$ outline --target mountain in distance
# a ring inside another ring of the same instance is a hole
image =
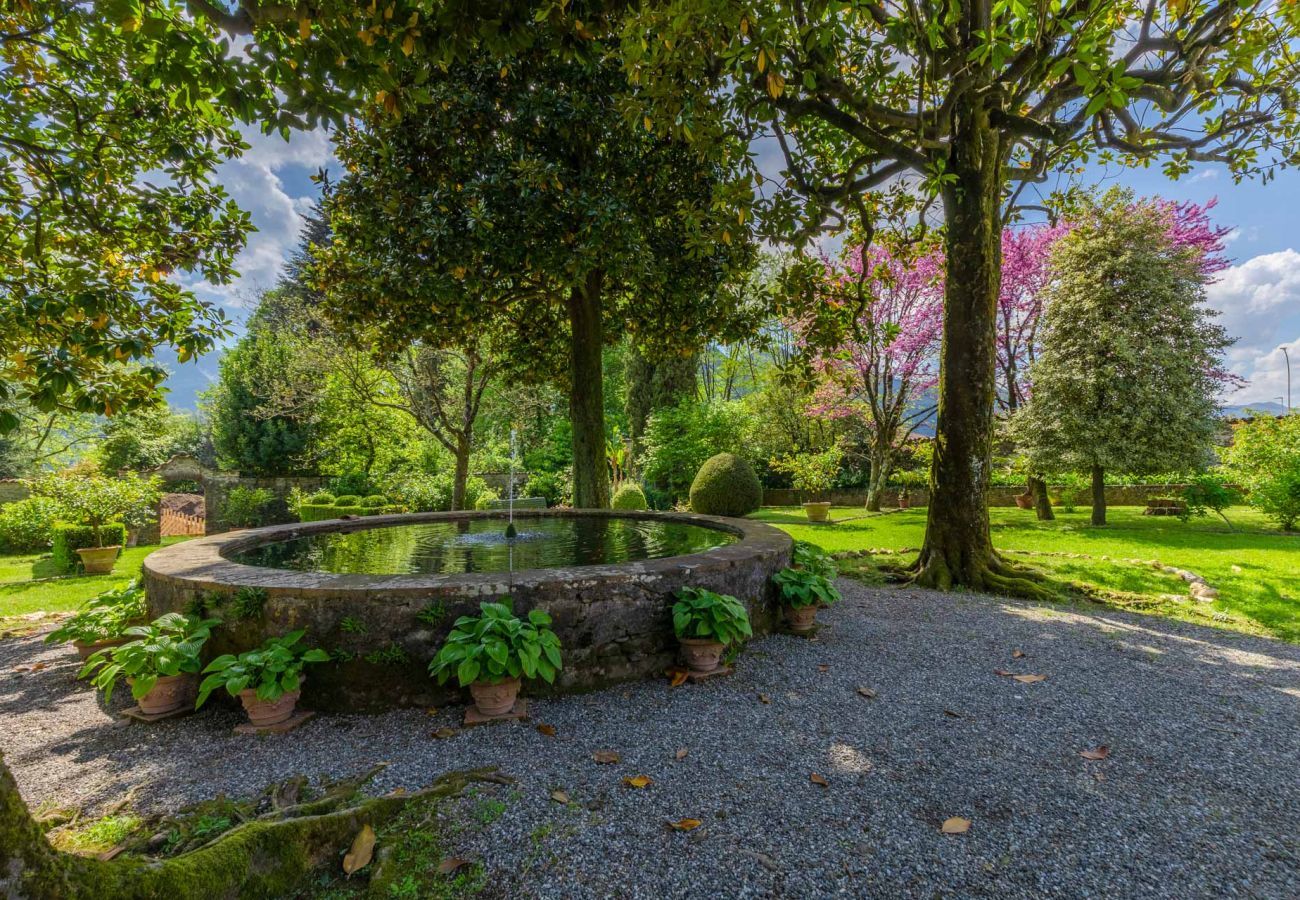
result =
[[[1219,411],[1220,415],[1226,418],[1243,418],[1261,414],[1279,416],[1287,414],[1287,408],[1282,404],[1275,401],[1265,401],[1239,404],[1223,405]]]

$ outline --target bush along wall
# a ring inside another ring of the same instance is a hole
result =
[[[350,503],[343,504],[303,503],[298,508],[300,522],[309,522],[340,518],[346,516],[364,516],[399,513],[406,511],[405,507],[398,505],[368,506]]]
[[[94,530],[89,526],[59,523],[54,526],[51,548],[52,563],[58,573],[69,574],[78,571],[81,564],[76,550],[95,546]],[[124,545],[126,541],[126,529],[124,523],[114,522],[103,525],[100,530],[103,546]]]

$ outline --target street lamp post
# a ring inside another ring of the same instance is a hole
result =
[[[1284,346],[1279,348],[1283,352],[1286,363],[1287,379],[1286,406],[1286,411],[1289,416],[1292,410],[1291,395],[1291,370],[1288,349]]]

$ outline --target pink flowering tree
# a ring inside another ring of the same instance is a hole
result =
[[[818,384],[808,413],[833,419],[849,419],[865,424],[870,467],[867,507],[876,511],[899,451],[918,426],[935,412],[929,393],[936,384],[943,301],[943,258],[940,250],[916,253],[875,246],[864,254],[858,247],[846,252],[843,263],[827,263],[810,312],[793,323],[794,329],[809,351]]]

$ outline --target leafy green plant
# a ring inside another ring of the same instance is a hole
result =
[[[362,498],[359,504],[363,509],[375,509],[384,507],[390,504],[385,496],[377,494],[371,494]]]
[[[1227,473],[1247,489],[1249,503],[1279,524],[1284,531],[1294,530],[1300,521],[1300,413],[1276,417],[1261,415],[1234,428],[1232,444],[1223,451]]]
[[[84,603],[82,609],[45,637],[46,643],[64,643],[78,640],[88,644],[121,637],[132,624],[144,618],[146,614],[145,592],[138,581],[129,586],[104,592]]]
[[[1090,486],[1090,482],[1078,473],[1070,472],[1062,475],[1055,479],[1058,494],[1057,502],[1065,513],[1074,512],[1078,504],[1082,502]]]
[[[138,478],[107,478],[97,475],[83,475],[66,472],[46,476],[29,482],[33,495],[51,498],[67,511],[73,523],[88,526],[91,530],[95,547],[103,547],[103,527],[113,521],[120,520],[130,513],[138,512],[138,508],[146,499],[147,483]],[[155,496],[157,492],[155,486],[152,491]]]
[[[200,685],[195,708],[202,705],[214,689],[223,688],[233,697],[246,689],[255,689],[258,700],[273,701],[288,693],[299,689],[306,664],[325,662],[331,658],[325,650],[299,646],[305,634],[305,629],[291,632],[281,637],[267,639],[259,648],[236,655],[226,654],[213,659],[203,671],[207,676]]]
[[[334,505],[337,499],[335,495],[327,491],[318,491],[306,497],[306,502],[318,505]]]
[[[368,633],[368,628],[365,623],[356,617],[346,616],[340,620],[339,625],[340,629],[346,633],[362,635]]]
[[[271,490],[264,488],[248,488],[240,486],[232,489],[226,498],[222,511],[222,518],[226,525],[235,528],[257,527],[265,523],[267,506],[277,498]]]
[[[52,525],[51,560],[54,568],[61,573],[75,573],[81,566],[81,560],[76,550],[94,546],[96,539],[94,529],[88,525],[78,525],[59,522]],[[105,541],[107,546],[124,544],[126,540],[126,526],[120,522],[108,522],[99,526],[99,539]]]
[[[611,500],[611,508],[618,510],[627,510],[632,511],[648,509],[647,498],[642,488],[637,484],[630,482],[625,482],[615,492]]]
[[[447,614],[447,609],[443,602],[440,601],[429,604],[416,614],[416,619],[423,624],[432,627],[436,626],[444,620]]]
[[[838,574],[838,570],[830,555],[819,546],[808,541],[796,540],[793,547],[791,564],[792,568],[805,570],[821,576],[827,579],[834,579]]]
[[[1232,525],[1223,511],[1230,506],[1241,502],[1242,498],[1239,490],[1220,474],[1209,472],[1194,476],[1184,488],[1181,497],[1186,507],[1179,517],[1186,523],[1192,516],[1205,517],[1212,511],[1216,514],[1232,529]]]
[[[676,592],[677,599],[672,610],[674,630],[678,639],[711,639],[727,645],[739,642],[743,638],[752,636],[752,629],[745,606],[733,596],[720,594],[701,588],[686,586]]]
[[[559,638],[550,628],[552,618],[541,609],[530,610],[525,620],[514,614],[508,597],[501,602],[484,602],[480,604],[481,615],[458,617],[442,648],[429,665],[429,672],[444,684],[454,672],[460,686],[467,686],[476,681],[497,683],[508,678],[539,677],[551,684],[563,664]]]
[[[335,507],[342,507],[346,506],[351,507],[360,507],[362,498],[358,495],[353,495],[349,494],[336,497],[334,503]]]
[[[233,596],[230,607],[235,619],[244,620],[260,617],[268,598],[268,594],[265,589],[251,586],[246,586],[238,590]]]
[[[32,496],[0,507],[0,551],[11,553],[22,553],[45,550],[49,547],[53,536],[53,527],[56,522],[67,518],[68,511],[54,498],[42,496]]]
[[[793,454],[782,459],[771,460],[769,464],[774,471],[790,474],[792,487],[803,496],[825,496],[833,487],[844,454],[838,444],[833,446],[824,451]]]
[[[399,644],[391,643],[386,646],[370,652],[363,658],[372,665],[401,665],[409,662],[410,658],[406,651]]]
[[[148,624],[127,628],[124,635],[136,638],[125,644],[96,652],[88,659],[79,676],[93,675],[92,684],[105,692],[105,701],[110,700],[114,686],[120,677],[130,678],[132,695],[137,700],[145,696],[155,685],[159,677],[199,673],[201,669],[200,651],[218,620],[192,618],[179,613],[168,613]]]
[[[835,604],[841,599],[840,594],[831,581],[822,575],[804,569],[786,568],[774,574],[771,578],[780,590],[783,603],[794,608]]]

